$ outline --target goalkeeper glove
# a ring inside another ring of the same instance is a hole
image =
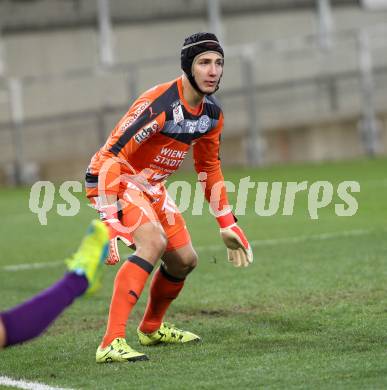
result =
[[[109,252],[105,262],[108,265],[115,265],[120,261],[120,257],[118,249],[118,239],[122,240],[129,248],[133,243],[133,239],[130,233],[124,230],[128,230],[123,226],[118,218],[118,211],[117,204],[108,204],[110,205],[101,206],[98,211],[99,211],[101,220],[105,222],[109,229],[110,236],[109,247]]]
[[[229,261],[232,262],[235,267],[246,267],[253,262],[253,254],[249,243],[244,233],[240,227],[236,224],[236,220],[233,214],[231,213],[216,218],[220,227],[220,234],[227,248],[228,258]]]

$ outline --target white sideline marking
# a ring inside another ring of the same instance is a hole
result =
[[[256,240],[250,241],[251,246],[254,247],[275,246],[276,245],[298,243],[305,242],[311,240],[326,240],[344,237],[350,237],[366,235],[372,233],[373,229],[358,229],[356,230],[350,230],[338,232],[323,233],[319,234],[298,236],[281,238],[274,239]],[[64,261],[55,261],[51,262],[29,263],[3,266],[1,270],[11,272],[16,272],[25,270],[38,269],[50,267],[55,267],[64,265]],[[216,245],[200,246],[195,246],[195,249],[199,251],[210,250],[218,250],[225,247],[221,243]]]
[[[4,376],[0,376],[0,385],[3,385],[11,387],[15,387],[20,389],[35,390],[72,390],[70,389],[61,388],[57,387],[53,387],[43,384],[36,382],[29,382],[22,380],[17,380]]]
[[[296,243],[305,242],[309,240],[325,240],[338,238],[343,237],[349,237],[365,235],[369,234],[373,231],[369,229],[358,229],[356,230],[351,230],[339,232],[324,233],[312,235],[308,235],[289,237],[274,239],[256,240],[250,241],[250,245],[253,247],[273,246],[275,245]],[[199,251],[206,250],[215,250],[222,249],[225,245],[212,245],[208,246],[198,246],[194,248]]]
[[[62,265],[65,263],[62,261],[54,261],[52,262],[48,262],[32,263],[28,263],[12,265],[4,266],[3,269],[5,271],[14,272],[22,270],[39,269],[50,267],[57,267],[58,265]]]

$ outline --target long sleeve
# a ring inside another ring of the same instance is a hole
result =
[[[221,114],[218,124],[214,129],[204,136],[195,141],[193,148],[193,153],[195,168],[203,187],[206,200],[209,202],[215,216],[220,216],[230,212],[229,202],[222,172],[219,154],[220,152],[220,138],[223,126],[223,114]]]

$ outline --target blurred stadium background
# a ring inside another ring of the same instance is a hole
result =
[[[89,0],[0,0],[0,184],[28,184],[37,180],[82,179],[89,158],[103,142],[113,126],[138,94],[155,84],[170,80],[180,74],[179,53],[184,37],[196,31],[210,30],[218,34],[226,48],[226,68],[218,96],[224,108],[226,120],[222,156],[224,164],[253,166],[300,161],[336,160],[387,154],[387,1],[381,0],[165,0],[161,1]]]
[[[0,250],[0,311],[23,301],[63,276],[63,258],[69,257],[94,213],[81,193],[82,206],[75,219],[59,216],[59,207],[67,208],[67,200],[57,191],[47,214],[48,225],[42,225],[30,206],[30,184],[38,180],[82,180],[90,157],[105,140],[108,133],[136,96],[155,84],[180,76],[180,48],[186,35],[209,29],[220,36],[226,51],[226,68],[218,95],[226,115],[222,154],[227,180],[237,184],[242,177],[254,181],[306,183],[328,180],[335,190],[331,204],[319,210],[319,220],[310,219],[309,191],[298,192],[292,217],[279,212],[269,218],[256,215],[257,190],[249,190],[245,214],[239,219],[255,251],[254,266],[238,271],[226,262],[226,253],[213,218],[205,207],[203,215],[194,215],[189,208],[184,215],[201,262],[168,315],[168,320],[203,336],[203,345],[183,348],[155,348],[148,352],[152,360],[145,365],[95,365],[94,353],[104,331],[116,267],[105,267],[104,285],[97,296],[74,304],[44,336],[19,348],[6,348],[0,355],[0,389],[10,378],[38,381],[48,385],[82,389],[330,389],[387,389],[387,270],[386,181],[387,142],[387,0],[0,0]],[[361,183],[361,192],[355,194],[360,208],[352,218],[338,217],[335,210],[343,201],[335,194],[339,184],[350,179]],[[147,301],[144,293],[134,311],[127,334],[129,344],[139,348],[135,333]],[[185,179],[194,186],[198,185],[189,159],[184,166],[192,171],[177,173],[175,179]],[[237,192],[229,192],[231,204],[236,202]],[[121,246],[121,255],[129,251]]]

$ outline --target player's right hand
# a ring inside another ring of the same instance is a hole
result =
[[[133,243],[133,238],[127,228],[122,224],[118,218],[118,209],[116,203],[112,204],[101,206],[98,211],[99,211],[101,220],[108,226],[109,230],[110,239],[109,246],[109,252],[105,262],[108,265],[115,265],[120,261],[120,257],[118,247],[118,239],[122,240],[129,248]]]

